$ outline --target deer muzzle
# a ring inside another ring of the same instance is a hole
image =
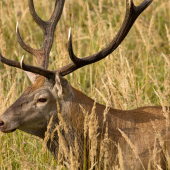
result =
[[[17,129],[16,128],[12,129],[11,128],[7,128],[7,127],[4,121],[2,120],[0,120],[0,131],[4,133],[8,133],[13,132]]]

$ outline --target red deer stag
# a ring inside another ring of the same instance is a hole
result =
[[[62,134],[65,140],[67,149],[73,148],[76,138],[79,148],[80,159],[79,157],[80,167],[83,167],[84,133],[84,126],[83,128],[84,116],[83,109],[90,114],[94,104],[94,100],[72,87],[67,80],[62,77],[86,65],[94,63],[104,58],[113,52],[125,38],[138,16],[150,5],[153,0],[144,0],[139,6],[135,6],[132,0],[126,0],[126,11],[125,18],[122,25],[117,34],[107,47],[93,55],[83,58],[77,58],[73,52],[71,31],[69,31],[68,50],[72,63],[65,66],[54,71],[47,70],[49,61],[49,54],[52,47],[55,29],[62,13],[65,0],[56,0],[54,10],[51,17],[48,21],[44,21],[36,14],[33,2],[33,0],[29,0],[29,8],[34,21],[42,28],[44,37],[42,47],[39,49],[34,49],[26,45],[22,40],[20,35],[18,25],[16,30],[18,41],[22,48],[36,57],[39,67],[28,65],[21,60],[21,62],[6,59],[0,53],[0,61],[10,66],[19,68],[29,72],[29,76],[33,84],[25,89],[21,95],[0,117],[0,128],[1,132],[8,133],[15,131],[17,129],[30,133],[44,139],[51,117],[53,117],[49,133],[52,133],[53,131],[60,122],[58,110],[60,106],[60,113],[66,125],[68,132],[62,131]],[[156,152],[154,159],[161,166],[162,170],[167,168],[167,158],[169,146],[167,138],[169,139],[169,135],[165,126],[166,122],[166,119],[163,114],[164,109],[160,106],[155,106],[153,107],[143,107],[127,111],[110,108],[107,114],[106,120],[108,123],[108,135],[112,142],[110,145],[110,150],[115,151],[108,156],[112,157],[110,164],[117,164],[118,160],[117,156],[118,151],[117,146],[121,146],[125,169],[147,169],[148,165],[152,166],[152,157],[148,154]],[[54,131],[53,141],[50,137],[47,142],[47,147],[56,159],[58,154],[59,146],[59,142],[58,131]],[[103,120],[104,118],[103,113],[105,109],[103,105],[96,103],[96,114],[99,126],[98,133],[102,133]],[[130,146],[125,139],[126,137],[130,140],[134,147]],[[160,135],[163,141],[167,140],[165,147],[160,141]],[[159,150],[154,150],[155,144]],[[99,134],[98,140],[99,142],[101,138]],[[159,134],[157,139],[155,134]],[[103,134],[106,128],[105,126]]]

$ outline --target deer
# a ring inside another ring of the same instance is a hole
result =
[[[64,122],[68,128],[68,133],[62,132],[63,135],[67,144],[67,149],[70,150],[70,147],[74,147],[75,139],[76,137],[79,148],[80,160],[80,170],[83,166],[84,134],[84,129],[83,125],[84,119],[83,109],[89,114],[92,111],[95,101],[80,91],[71,86],[64,76],[69,74],[82,67],[99,61],[111,54],[121,43],[127,35],[133,25],[140,14],[151,4],[153,0],[144,0],[140,5],[136,6],[132,0],[126,0],[126,13],[123,23],[113,40],[103,49],[95,54],[82,58],[78,58],[74,53],[72,45],[72,38],[71,29],[69,30],[68,41],[68,52],[72,63],[64,66],[53,71],[48,70],[49,58],[49,54],[52,47],[54,36],[54,32],[57,24],[61,17],[65,1],[66,0],[56,0],[53,12],[50,19],[47,21],[42,20],[36,13],[33,0],[29,0],[29,10],[34,20],[41,28],[43,32],[43,41],[41,49],[34,49],[24,43],[20,35],[18,24],[16,30],[17,39],[21,47],[26,51],[36,57],[38,67],[26,64],[23,61],[23,56],[20,62],[7,59],[0,54],[0,61],[5,64],[24,70],[27,74],[32,84],[25,89],[21,95],[4,113],[0,115],[0,131],[4,133],[9,133],[13,132],[17,129],[45,139],[45,135],[49,122],[53,116],[49,133],[51,134],[55,129],[55,125],[60,123],[59,116],[59,110]],[[113,142],[110,146],[114,158],[111,163],[117,163],[116,156],[115,156],[118,152],[116,145],[120,144],[124,160],[124,167],[126,170],[133,169],[147,169],[149,162],[151,165],[152,159],[148,154],[154,152],[155,145],[159,148],[156,153],[155,159],[162,169],[166,169],[168,165],[167,155],[169,151],[170,146],[168,141],[170,136],[169,132],[165,126],[167,120],[164,115],[165,112],[168,112],[169,108],[160,106],[147,106],[145,107],[140,107],[133,110],[119,110],[110,107],[106,116],[106,121],[108,125],[108,136]],[[98,131],[99,135],[98,140],[99,142],[101,137],[104,116],[103,113],[106,107],[96,102],[95,107],[96,116],[98,120]],[[47,147],[56,160],[59,149],[58,134],[56,130],[53,141],[50,137],[47,142]],[[133,145],[138,155],[137,158],[133,152],[128,156],[131,149],[129,145],[125,139],[124,135],[126,135]],[[160,143],[160,136],[166,143]],[[131,162],[133,162],[133,167],[132,169]],[[104,127],[104,131],[106,131],[106,127]],[[159,136],[155,137],[157,133]]]

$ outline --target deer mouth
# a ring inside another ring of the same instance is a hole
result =
[[[0,121],[0,131],[4,133],[8,133],[13,132],[17,129],[7,130],[6,131],[5,125],[6,124],[2,121]]]

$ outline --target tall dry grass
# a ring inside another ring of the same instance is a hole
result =
[[[130,32],[126,38],[116,51],[103,60],[99,62],[76,71],[66,77],[72,85],[97,101],[110,107],[121,109],[130,109],[142,106],[155,105],[169,106],[170,74],[170,57],[169,53],[170,37],[170,4],[169,0],[160,1],[155,0],[152,4],[138,19]],[[70,0],[66,1],[63,13],[55,33],[55,37],[53,47],[50,54],[50,60],[49,69],[53,70],[69,63],[70,61],[67,50],[67,36],[70,25],[72,27],[73,43],[74,50],[78,57],[83,57],[94,53],[100,50],[108,44],[116,34],[122,23],[125,12],[125,0],[101,0],[97,1],[83,0]],[[25,43],[34,48],[39,48],[42,43],[42,32],[38,26],[34,23],[29,11],[27,2],[22,0],[1,0],[0,5],[0,51],[7,58],[19,61],[22,55],[25,55],[25,62],[30,64],[37,65],[36,60],[22,49],[17,42],[15,31],[16,24],[18,20],[21,35]],[[22,169],[61,169],[63,165],[57,166],[57,161],[52,158],[51,154],[47,151],[42,149],[43,141],[36,137],[19,131],[9,134],[4,134],[0,133],[0,169],[5,170]],[[1,113],[16,100],[21,93],[30,83],[22,71],[17,69],[6,66],[0,63],[0,109]],[[95,151],[96,145],[95,138],[90,142],[91,146],[94,150],[89,152],[88,168],[94,168],[99,169],[103,166],[107,170],[109,165],[107,145],[108,141],[106,132],[100,147],[101,151],[99,156]],[[43,1],[34,0],[37,13],[46,21],[50,16],[54,5],[54,1],[43,0]],[[89,119],[87,115],[85,136],[87,136],[90,128],[94,128],[94,137],[97,136],[96,132],[97,124],[94,112]],[[78,163],[74,164],[75,156],[77,147],[70,149],[70,153],[68,153],[68,166],[73,169],[76,169]],[[119,165],[111,168],[116,170],[123,169],[123,160],[119,144],[118,149]],[[135,0],[135,4],[139,4],[142,0]],[[103,165],[96,163],[103,159]],[[88,120],[94,121],[89,127]],[[160,169],[160,166],[155,164],[155,169]],[[167,128],[170,122],[167,122]],[[107,121],[104,125],[107,126]]]

